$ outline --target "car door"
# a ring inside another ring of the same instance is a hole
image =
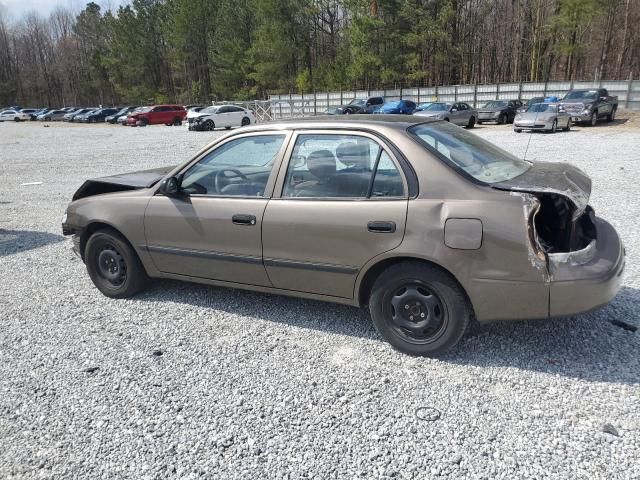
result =
[[[263,251],[265,266],[273,285],[278,288],[345,298],[353,298],[356,276],[369,260],[400,245],[404,232],[408,200],[407,185],[396,160],[388,148],[375,136],[365,133],[350,133],[318,130],[299,132],[291,140],[286,157],[290,159],[280,170],[273,199],[267,204],[263,224]]]
[[[217,112],[218,121],[216,123],[217,126],[224,127],[228,127],[232,126],[233,114],[231,111],[231,107],[227,106],[222,106]]]
[[[450,121],[455,124],[460,126],[463,122],[464,112],[462,111],[459,103],[455,103],[452,107],[450,113]]]
[[[272,192],[279,163],[284,151],[289,133],[277,132],[259,132],[234,136],[213,147],[180,172],[181,186],[176,196],[153,195],[145,212],[146,247],[159,271],[177,275],[264,286],[272,285],[263,266],[261,232],[264,211]]]

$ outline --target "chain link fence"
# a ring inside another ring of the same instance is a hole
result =
[[[488,100],[513,99],[527,100],[534,97],[545,96],[554,96],[563,97],[569,90],[588,88],[606,88],[610,95],[617,95],[620,108],[640,110],[640,80],[616,80],[612,81],[594,81],[540,82],[460,85],[428,87],[346,91],[300,94],[270,95],[268,101],[259,102],[263,117],[260,121],[320,115],[329,107],[346,104],[355,99],[373,96],[382,96],[388,101],[407,99],[419,103],[437,100],[444,102],[465,102],[477,108]],[[249,104],[258,102],[243,102]]]

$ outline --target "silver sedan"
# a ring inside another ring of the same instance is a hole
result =
[[[476,110],[468,104],[461,102],[453,103],[435,102],[426,107],[424,110],[414,112],[414,115],[421,116],[443,120],[462,126],[472,129],[477,122],[478,114]]]
[[[539,130],[554,133],[559,129],[566,131],[570,131],[571,116],[566,112],[562,106],[555,103],[537,103],[529,106],[526,112],[518,113],[514,120],[514,131],[519,133],[523,130]]]

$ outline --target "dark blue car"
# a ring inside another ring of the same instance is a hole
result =
[[[373,113],[382,114],[411,114],[415,111],[416,107],[415,103],[409,100],[401,100],[399,101],[392,101],[386,102],[376,111]]]
[[[95,111],[80,120],[83,122],[93,123],[98,122],[104,122],[106,117],[112,115],[120,109],[112,108],[102,108]]]

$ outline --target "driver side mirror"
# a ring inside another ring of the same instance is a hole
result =
[[[159,192],[160,193],[167,196],[174,196],[178,194],[180,190],[180,182],[178,178],[174,176],[175,177],[169,177],[164,180],[163,181],[160,187]]]

